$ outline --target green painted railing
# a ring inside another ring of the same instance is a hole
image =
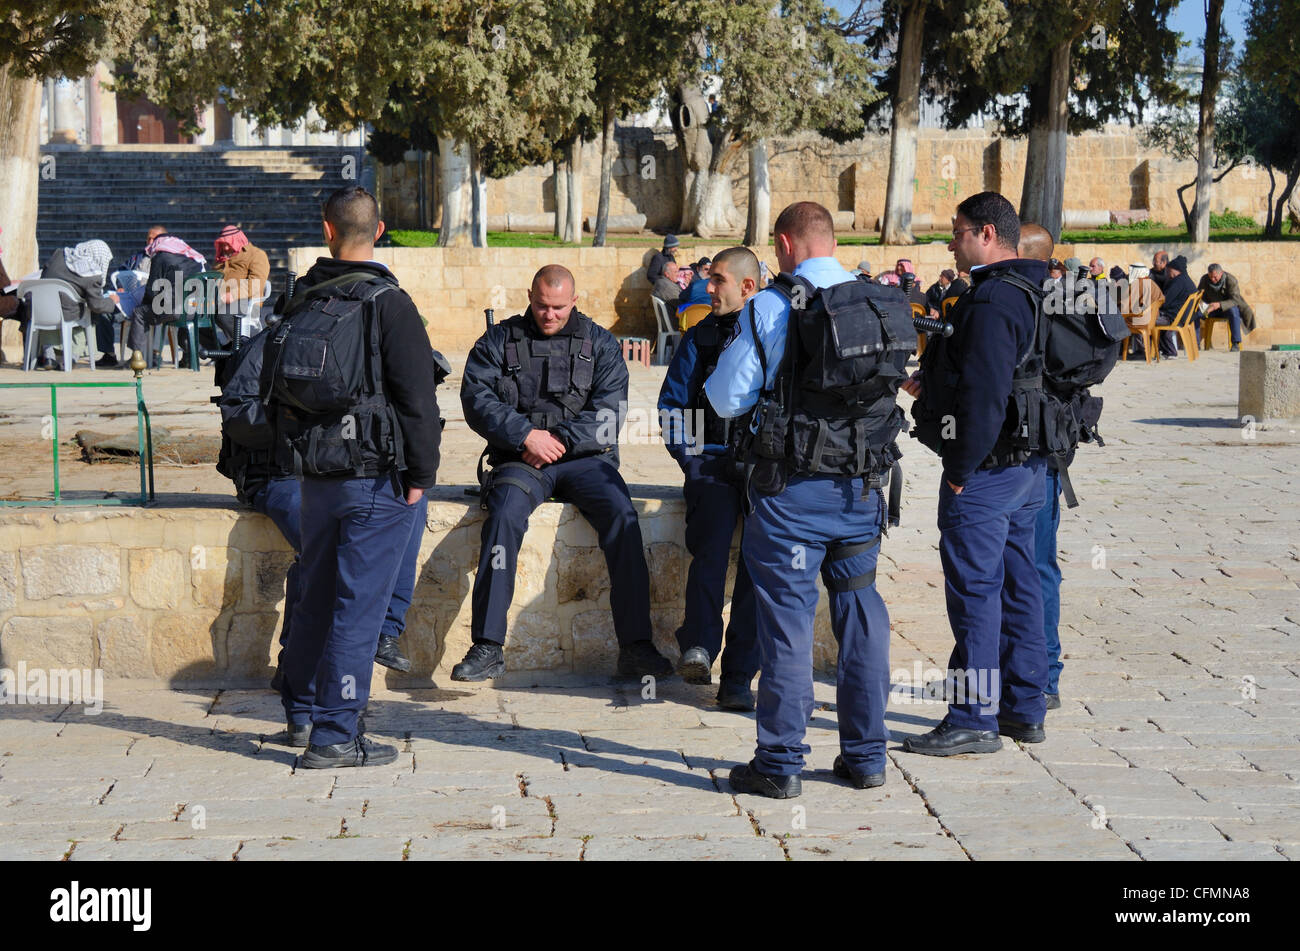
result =
[[[123,499],[109,498],[95,500],[62,498],[59,469],[58,389],[94,389],[135,387],[140,477],[140,493],[138,504],[143,506],[155,500],[151,422],[142,391],[142,372],[145,364],[142,356],[137,350],[132,357],[131,366],[135,373],[135,380],[127,382],[0,383],[0,389],[49,389],[52,425],[53,499],[1,500],[1,506],[80,505],[103,505],[122,504]]]

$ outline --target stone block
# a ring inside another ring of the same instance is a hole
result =
[[[557,554],[557,603],[564,603],[596,600],[600,593],[610,587],[610,580],[604,554],[599,548],[591,547],[572,548],[559,543],[556,548]]]
[[[130,614],[112,617],[98,622],[95,634],[98,651],[98,665],[103,669],[105,677],[142,678],[151,678],[155,676],[152,660],[146,622],[140,615]]]
[[[1257,421],[1300,418],[1300,351],[1242,351],[1239,372],[1238,417],[1251,416]]]
[[[295,557],[293,551],[287,552],[257,552],[251,554],[252,572],[252,607],[268,607],[277,604],[284,598],[286,574]]]
[[[225,639],[229,622],[206,614],[183,614],[169,613],[156,615],[153,620],[150,639],[151,655],[156,676],[175,682],[207,678],[217,674],[225,658]]]
[[[188,559],[176,550],[140,549],[129,552],[130,594],[133,601],[140,607],[163,609],[175,609],[180,603],[186,584],[186,563]]]
[[[685,587],[684,550],[681,546],[667,542],[649,544],[646,553],[650,582],[650,599],[652,604],[675,603],[680,601]]]
[[[521,610],[508,621],[508,639],[505,654],[506,667],[510,670],[554,670],[564,667],[564,656],[560,643],[559,630],[554,615]]]
[[[61,595],[93,595],[116,593],[121,587],[120,556],[116,550],[76,545],[49,545],[23,548],[20,552],[25,598],[29,600],[44,600]]]
[[[610,672],[617,662],[618,646],[614,631],[612,615],[608,610],[583,611],[574,617],[571,627],[574,657],[573,662],[575,672]]]
[[[17,562],[15,553],[11,551],[0,552],[0,610],[6,610],[14,608],[16,604],[17,576]]]
[[[237,613],[231,616],[225,639],[225,675],[234,678],[260,679],[269,676],[273,669],[279,650],[278,636],[281,628],[282,616],[274,612]]]
[[[243,592],[242,564],[239,552],[233,549],[217,549],[195,546],[197,550],[191,550],[191,575],[192,599],[196,605],[220,611],[231,610],[239,603]]]
[[[0,630],[0,666],[15,668],[19,662],[25,662],[28,668],[93,668],[94,656],[91,619],[83,617],[27,617],[15,616],[8,619]]]

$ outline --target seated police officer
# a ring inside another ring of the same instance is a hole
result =
[[[373,245],[383,231],[375,198],[359,186],[334,191],[325,205],[323,228],[332,258],[320,258],[302,279],[266,345],[262,388],[275,410],[276,444],[281,464],[301,473],[301,547],[299,591],[282,660],[282,695],[291,737],[311,722],[310,743],[299,764],[304,768],[381,765],[396,760],[397,749],[366,740],[359,719],[367,703],[379,636],[410,541],[420,499],[435,482],[441,436],[433,352],[416,307],[387,268],[373,260]]]
[[[658,401],[662,433],[666,447],[685,474],[686,525],[685,541],[692,558],[686,582],[684,622],[675,634],[682,653],[678,671],[688,683],[710,684],[712,664],[722,650],[720,688],[716,699],[722,708],[746,711],[755,708],[750,684],[758,668],[752,584],[742,557],[738,562],[724,652],[721,614],[732,538],[737,520],[743,513],[743,481],[739,463],[728,449],[729,421],[718,417],[702,390],[722,351],[738,333],[741,306],[756,293],[760,272],[758,258],[746,247],[722,250],[713,260],[707,289],[713,312],[685,332],[666,373]]]
[[[916,338],[909,305],[901,290],[859,281],[834,259],[835,240],[831,214],[819,204],[801,201],[784,209],[775,222],[775,248],[782,275],[744,306],[738,336],[723,353],[704,388],[718,415],[732,418],[754,407],[752,444],[747,457],[749,499],[754,508],[745,523],[742,552],[754,586],[761,669],[757,700],[757,746],[754,759],[729,773],[732,789],[779,799],[800,795],[806,730],[813,711],[813,641],[819,571],[830,595],[832,628],[839,643],[836,686],[841,751],[833,763],[835,775],[862,789],[883,784],[888,732],[884,720],[889,684],[887,608],[874,586],[878,546],[887,515],[880,484],[898,456],[894,440],[905,420],[894,399]]]
[[[920,368],[903,387],[914,396],[915,436],[942,456],[943,472],[939,493],[938,520],[947,609],[956,642],[949,663],[949,713],[933,731],[904,740],[904,750],[932,755],[993,752],[1001,748],[1000,734],[1030,743],[1043,740],[1047,664],[1040,583],[1035,561],[1035,522],[1045,500],[1043,456],[1038,455],[1042,358],[1036,338],[1046,270],[1044,261],[1018,259],[1019,218],[1010,201],[996,193],[983,191],[958,205],[951,245],[959,269],[971,269],[972,288],[949,313],[954,333],[925,350]]]
[[[507,613],[513,595],[518,554],[531,512],[549,498],[573,503],[596,531],[609,568],[614,628],[620,646],[618,674],[668,676],[673,667],[651,644],[648,571],[637,517],[627,487],[617,469],[617,433],[627,402],[628,371],[617,339],[577,310],[574,275],[560,265],[546,265],[533,278],[526,311],[490,328],[477,342],[467,360],[460,394],[468,426],[488,441],[487,458],[492,467],[482,485],[481,505],[489,512],[482,528],[480,557],[472,594],[472,647],[452,672],[453,681],[478,681],[503,674]]]

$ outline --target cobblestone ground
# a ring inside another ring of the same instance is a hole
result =
[[[56,706],[0,706],[0,858],[95,859],[459,858],[912,859],[1300,859],[1300,562],[1296,538],[1298,438],[1289,427],[1249,429],[1236,419],[1236,360],[1217,351],[1198,361],[1121,366],[1106,385],[1105,450],[1083,447],[1073,474],[1084,504],[1062,516],[1064,707],[1048,714],[1048,741],[1033,746],[1007,742],[999,754],[935,759],[900,752],[898,740],[932,727],[945,709],[901,689],[890,707],[891,748],[885,786],[858,792],[835,780],[829,769],[837,749],[833,682],[819,677],[803,797],[786,803],[730,793],[725,773],[753,754],[754,718],[715,709],[710,688],[661,681],[652,701],[634,684],[516,674],[491,686],[451,684],[375,694],[366,717],[371,734],[394,741],[403,752],[391,767],[330,771],[296,770],[296,752],[273,741],[282,725],[278,700],[266,690],[171,689],[109,682],[103,714]],[[935,459],[911,443],[903,523],[883,545],[880,586],[893,618],[892,667],[908,676],[945,663],[951,642],[943,607],[934,510],[939,474]],[[633,403],[651,399],[663,370],[635,370]]]

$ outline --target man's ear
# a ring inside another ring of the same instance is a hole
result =
[[[741,280],[742,299],[747,299],[755,293],[757,288],[757,280],[747,277]]]
[[[784,255],[788,257],[793,255],[793,243],[789,234],[783,233],[779,233],[774,236],[776,245]]]
[[[374,242],[377,243],[385,231],[385,222],[381,219],[378,223],[374,239]]]
[[[331,223],[323,219],[322,222],[322,229],[326,244],[328,245],[332,244],[335,238],[335,231]]]

